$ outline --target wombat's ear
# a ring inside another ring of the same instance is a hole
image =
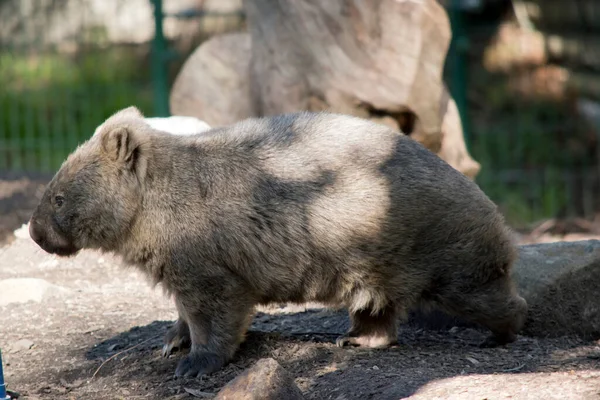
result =
[[[128,169],[134,168],[139,154],[139,145],[132,130],[127,127],[115,127],[115,128],[105,133],[102,138],[102,147],[105,153],[114,161],[122,163]]]

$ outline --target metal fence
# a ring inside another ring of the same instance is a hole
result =
[[[449,0],[454,37],[447,64],[447,77],[465,123],[468,147],[474,158],[483,165],[476,182],[499,205],[513,225],[523,225],[529,222],[552,217],[592,216],[599,210],[600,178],[598,163],[600,155],[600,24],[600,3],[594,0],[567,2],[559,0]]]
[[[513,225],[555,216],[592,215],[600,206],[597,201],[600,190],[598,125],[589,120],[600,108],[595,102],[600,99],[600,41],[599,4],[592,0],[569,2],[550,0],[511,1],[507,0],[446,0],[454,36],[448,56],[446,78],[461,111],[469,150],[483,168],[476,181],[492,199],[498,203]],[[77,7],[56,8],[74,1],[26,0],[1,0],[0,5],[0,113],[0,170],[53,172],[74,148],[93,133],[94,128],[117,109],[134,104],[147,114],[168,115],[168,85],[186,53],[175,53],[163,34],[163,22],[191,19],[190,23],[198,25],[207,14],[201,9],[164,12],[163,0],[120,0],[123,7],[145,7],[145,13],[134,13],[131,8],[114,12],[115,16],[141,15],[134,26],[137,32],[151,30],[151,35],[131,41],[114,39],[115,32],[109,31],[95,20],[94,0],[81,0]],[[506,13],[514,13],[517,30],[500,26]],[[521,51],[521,59],[513,55]]]
[[[69,153],[90,136],[99,124],[118,109],[134,104],[148,115],[163,116],[168,114],[168,87],[174,70],[187,55],[171,48],[163,33],[163,22],[175,19],[183,20],[193,18],[188,25],[202,26],[207,18],[212,18],[212,32],[226,31],[232,25],[228,14],[208,14],[200,9],[165,13],[161,0],[119,0],[108,2],[101,0],[0,0],[0,125],[0,171],[51,172],[56,170]],[[193,45],[206,37],[202,29],[195,29],[193,40],[186,46],[193,50]]]
[[[0,60],[0,170],[54,171],[70,151],[92,134],[96,126],[114,111],[130,104],[138,104],[146,113],[152,110],[152,90],[146,66],[149,47],[144,43],[109,43],[106,32],[96,25],[87,24],[90,11],[85,1],[80,8],[61,9],[61,2],[40,1],[0,2],[3,27]],[[56,20],[65,14],[66,21]]]

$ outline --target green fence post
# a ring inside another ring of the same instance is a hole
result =
[[[3,371],[2,364],[1,349],[0,351],[0,400],[10,400],[10,398],[7,394],[7,392],[5,386]]]
[[[152,67],[152,71],[154,92],[155,112],[156,116],[165,117],[169,116],[168,83],[168,76],[166,52],[167,48],[163,30],[163,15],[162,0],[152,0],[154,10],[155,34],[153,42]]]

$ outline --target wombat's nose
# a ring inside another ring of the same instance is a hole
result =
[[[36,243],[40,244],[43,240],[43,234],[39,228],[39,226],[36,221],[32,218],[29,222],[29,232],[30,236]]]

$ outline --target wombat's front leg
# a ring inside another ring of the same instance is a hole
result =
[[[201,299],[197,296],[193,299],[180,299],[180,303],[185,305],[185,313],[180,315],[184,317],[189,327],[191,346],[190,353],[179,362],[175,372],[175,376],[195,377],[214,372],[222,368],[233,356],[243,338],[251,317],[252,306],[250,302],[244,300],[243,296],[230,298],[224,298],[214,293]]]
[[[162,356],[167,357],[175,351],[190,347],[191,343],[190,332],[187,322],[180,317],[179,318],[176,323],[170,328],[166,334],[164,339],[164,343],[162,351]]]

